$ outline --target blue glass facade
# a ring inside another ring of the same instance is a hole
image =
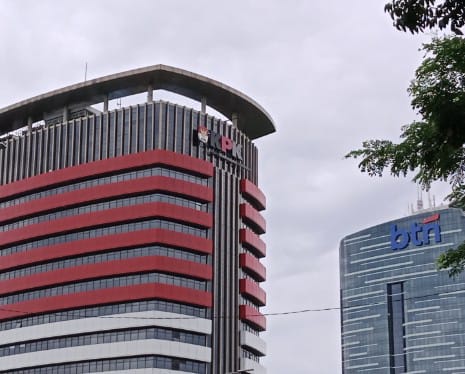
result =
[[[414,215],[381,224],[347,236],[340,243],[341,325],[343,374],[360,373],[465,373],[465,273],[456,278],[449,278],[447,271],[437,271],[435,261],[440,254],[465,240],[465,215],[462,210],[453,208],[441,208],[433,210],[421,211]]]

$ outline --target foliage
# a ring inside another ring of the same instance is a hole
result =
[[[415,172],[413,180],[428,188],[434,180],[448,180],[453,187],[461,186],[464,179],[465,151],[463,147],[465,140],[465,39],[458,37],[434,38],[430,43],[425,44],[422,49],[426,52],[422,63],[416,71],[415,78],[407,89],[412,98],[411,105],[423,119],[402,127],[401,136],[402,141],[397,144],[387,140],[370,140],[363,143],[362,148],[349,153],[345,157],[362,158],[358,168],[372,176],[382,176],[385,169],[389,169],[391,174],[395,176],[405,176],[410,172]]]
[[[461,243],[456,249],[451,249],[444,253],[439,256],[437,260],[437,265],[439,269],[448,269],[449,276],[454,277],[458,276],[465,268],[465,243]]]
[[[414,33],[422,32],[426,29],[431,29],[437,27],[444,29],[449,26],[452,32],[458,35],[462,35],[460,28],[464,26],[465,22],[465,0],[393,0],[385,5],[385,11],[388,12],[393,20],[393,24],[397,29]]]
[[[448,197],[452,205],[465,209],[465,46],[465,39],[458,37],[436,38],[422,47],[425,52],[424,59],[416,71],[415,78],[407,89],[412,98],[411,105],[421,117],[421,121],[416,121],[401,128],[401,143],[384,140],[370,140],[363,142],[362,147],[347,154],[345,158],[361,158],[359,165],[360,170],[372,176],[382,176],[386,169],[394,176],[405,176],[411,172],[415,173],[413,179],[427,189],[433,181],[444,180],[450,183],[452,191]],[[457,275],[465,266],[465,242],[455,251],[449,251],[439,257],[438,264],[441,268],[450,268],[450,275]]]

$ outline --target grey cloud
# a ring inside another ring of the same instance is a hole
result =
[[[160,63],[170,64],[214,78],[242,91],[259,102],[274,118],[279,132],[257,141],[260,152],[260,187],[266,192],[269,204],[266,213],[268,232],[265,237],[268,244],[268,280],[264,286],[268,293],[268,312],[338,306],[338,244],[343,236],[373,224],[407,214],[407,205],[415,199],[417,189],[410,182],[393,178],[371,179],[359,173],[354,160],[343,160],[343,155],[366,139],[380,137],[396,140],[400,126],[415,118],[405,91],[421,56],[417,50],[425,37],[413,37],[395,31],[383,10],[384,0],[358,2],[314,0],[266,1],[241,0],[233,2],[168,0],[158,1],[88,1],[72,2],[7,0],[0,3],[0,44],[4,50],[0,57],[0,107],[37,94],[83,80],[85,61],[89,63],[89,79],[127,69]],[[340,372],[339,311],[270,317],[267,335],[269,357],[265,361],[271,374],[331,374]],[[446,188],[441,184],[436,187],[438,201],[444,196]]]

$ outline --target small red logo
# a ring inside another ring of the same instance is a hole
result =
[[[207,128],[203,126],[199,126],[197,132],[198,136],[198,140],[203,143],[208,143],[209,136]]]
[[[425,224],[433,222],[438,221],[440,217],[440,214],[438,213],[435,214],[429,217],[427,217],[424,219],[423,219],[422,223]]]

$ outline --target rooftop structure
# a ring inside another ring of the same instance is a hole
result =
[[[242,93],[224,84],[209,78],[178,68],[159,64],[152,66],[123,72],[79,83],[31,98],[9,106],[0,110],[0,133],[10,132],[31,123],[44,119],[44,113],[52,113],[65,110],[64,118],[68,120],[67,109],[76,108],[85,108],[98,103],[104,103],[107,111],[107,105],[110,100],[145,92],[149,93],[148,101],[151,101],[151,91],[158,89],[164,89],[187,97],[205,103],[231,120],[238,119],[238,128],[251,140],[271,133],[276,130],[270,115],[255,101]]]

